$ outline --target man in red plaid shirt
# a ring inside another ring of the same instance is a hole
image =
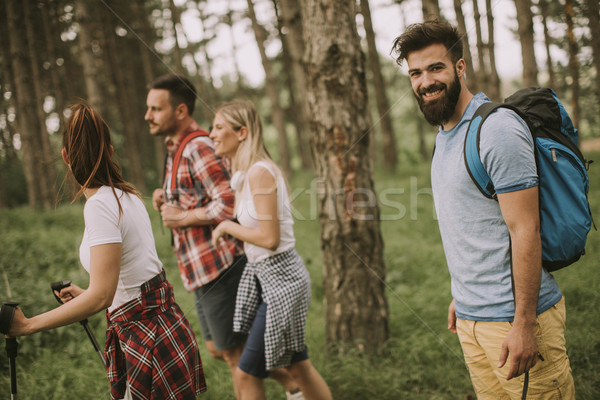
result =
[[[214,357],[226,361],[233,375],[242,352],[246,337],[233,332],[233,315],[238,284],[246,262],[241,246],[234,238],[227,238],[217,251],[211,244],[212,228],[222,221],[233,218],[235,198],[229,183],[230,175],[225,162],[214,154],[212,141],[192,117],[196,98],[195,88],[186,78],[175,75],[167,75],[157,79],[151,84],[147,99],[147,111],[145,117],[152,136],[164,136],[167,149],[163,186],[153,192],[153,207],[160,211],[163,224],[172,230],[174,251],[177,257],[180,274],[186,289],[194,293],[197,312],[208,351]],[[280,370],[274,377],[291,392],[298,388],[295,382]],[[174,159],[177,164],[173,172]],[[234,389],[238,385],[234,378]]]

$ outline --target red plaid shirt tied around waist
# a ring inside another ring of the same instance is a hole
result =
[[[107,315],[108,325],[106,336],[105,356],[107,361],[107,372],[111,387],[111,399],[120,399],[124,397],[128,381],[133,400],[150,399],[196,399],[198,395],[206,390],[206,386],[199,352],[193,331],[180,307],[175,303],[171,284],[167,281],[164,269],[160,274],[142,285],[142,293],[140,297],[126,303]]]
[[[235,239],[227,239],[220,249],[216,250],[211,244],[211,239],[213,226],[226,219],[232,219],[235,199],[229,184],[230,174],[224,162],[215,155],[211,139],[207,137],[198,137],[189,141],[183,149],[177,170],[175,190],[171,190],[171,179],[173,164],[173,158],[186,135],[202,130],[194,121],[187,129],[177,143],[167,142],[168,153],[165,164],[165,178],[163,186],[167,202],[185,210],[202,209],[215,224],[173,229],[173,248],[176,254],[181,277],[186,289],[192,291],[216,279],[220,273],[233,263],[234,256],[242,253],[241,246]]]

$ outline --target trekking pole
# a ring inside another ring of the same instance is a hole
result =
[[[6,343],[5,347],[9,361],[10,371],[11,400],[17,400],[17,390],[16,367],[16,361],[18,344],[16,338],[8,336],[8,334],[13,319],[14,313],[18,303],[14,302],[5,302],[0,309],[0,332],[5,334]]]
[[[95,350],[99,356],[104,366],[106,366],[106,361],[103,352],[98,344],[92,331],[88,324],[87,318],[80,321],[80,323],[84,328],[89,338],[93,345]],[[61,281],[54,282],[50,285],[54,296],[60,304],[64,304],[63,303],[60,298],[55,293],[55,291],[59,292],[63,289],[71,285],[71,280],[63,280]]]

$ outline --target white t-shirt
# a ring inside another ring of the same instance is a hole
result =
[[[122,243],[122,251],[120,271],[117,289],[109,310],[111,311],[123,304],[141,295],[141,285],[161,272],[162,264],[157,254],[149,216],[143,203],[136,195],[125,193],[118,189],[115,189],[120,201],[123,212],[119,220],[119,209],[117,201],[111,188],[107,186],[103,186],[92,196],[87,200],[84,209],[85,229],[80,248],[80,259],[83,266],[89,274],[90,266],[90,248],[101,244]]]
[[[251,166],[250,169],[261,167],[267,170],[275,179],[277,183],[277,201],[280,226],[280,242],[278,247],[274,252],[265,248],[244,242],[244,251],[249,262],[256,262],[271,256],[288,250],[294,247],[295,243],[293,228],[293,219],[290,208],[289,198],[285,181],[282,175],[276,172],[273,167],[268,162],[260,161]],[[236,217],[241,225],[255,229],[259,229],[259,220],[249,184],[246,177],[240,196],[237,201],[236,210]]]

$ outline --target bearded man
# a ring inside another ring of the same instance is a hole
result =
[[[397,54],[397,63],[407,62],[411,85],[422,112],[429,123],[439,127],[431,171],[433,195],[443,244],[451,279],[452,300],[448,310],[448,329],[458,334],[474,388],[478,399],[519,399],[525,390],[535,399],[574,399],[574,385],[568,358],[564,333],[566,316],[564,299],[553,276],[542,268],[537,173],[533,140],[526,123],[512,111],[505,108],[496,109],[482,124],[480,140],[480,158],[497,191],[497,200],[484,197],[471,179],[463,160],[464,140],[470,121],[478,107],[489,100],[483,93],[473,95],[466,86],[462,42],[457,30],[446,22],[430,21],[412,25],[394,41],[393,49]]]

